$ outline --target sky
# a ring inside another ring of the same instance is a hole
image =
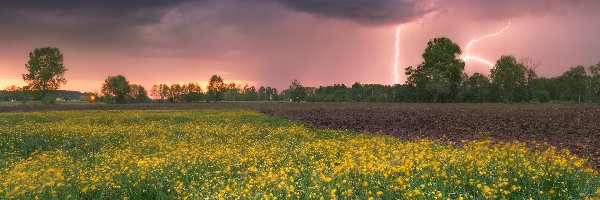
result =
[[[472,39],[499,31],[510,21],[511,27],[496,37],[486,39],[472,45],[470,54],[494,62],[503,55],[513,55],[518,58],[529,58],[540,63],[536,70],[539,75],[548,77],[557,76],[572,67],[579,65],[588,66],[600,62],[600,11],[600,1],[594,0],[328,0],[113,0],[94,1],[89,0],[22,0],[3,2],[0,8],[0,89],[13,85],[26,85],[22,80],[29,54],[33,49],[50,46],[59,48],[64,55],[67,83],[61,89],[97,92],[108,75],[122,74],[132,83],[140,84],[148,88],[158,83],[205,82],[214,74],[222,76],[225,81],[258,86],[263,85],[284,89],[296,78],[305,86],[363,83],[395,84],[394,72],[396,28],[400,26],[398,45],[398,76],[400,83],[405,82],[404,68],[422,63],[421,55],[429,40],[436,37],[447,37],[460,45],[464,53],[467,43]],[[489,74],[490,66],[469,59],[464,70],[470,74],[477,72]]]

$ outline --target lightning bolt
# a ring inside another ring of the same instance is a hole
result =
[[[494,64],[493,63],[482,58],[477,57],[470,54],[470,49],[472,45],[484,39],[497,36],[501,34],[509,28],[511,24],[511,23],[510,19],[507,24],[504,28],[497,32],[489,35],[482,36],[476,39],[472,40],[468,43],[465,51],[465,55],[461,58],[465,61],[471,60],[471,59],[488,65],[492,68]]]
[[[394,65],[395,83],[395,84],[399,84],[398,69],[397,70],[399,59],[399,40],[400,26],[398,26],[396,30],[395,47],[394,49],[395,53],[394,60],[395,58]]]

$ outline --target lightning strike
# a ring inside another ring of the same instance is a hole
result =
[[[394,70],[395,80],[395,84],[399,84],[398,69],[397,70],[399,59],[399,40],[400,26],[398,26],[396,30],[395,48],[395,53],[394,60],[395,58],[394,65]]]
[[[477,57],[470,54],[470,49],[472,45],[484,39],[497,36],[501,34],[509,28],[511,24],[511,23],[510,19],[507,24],[504,28],[497,32],[489,35],[486,35],[470,41],[467,45],[465,52],[465,55],[461,58],[465,61],[471,60],[471,59],[488,65],[492,68],[494,64],[493,63],[482,58]]]

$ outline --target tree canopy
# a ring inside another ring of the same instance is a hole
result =
[[[128,103],[129,94],[131,93],[131,87],[125,77],[121,75],[117,75],[115,76],[109,76],[106,78],[102,87],[102,92],[104,96],[109,103]]]
[[[29,55],[29,60],[25,66],[28,71],[28,74],[22,74],[24,81],[28,83],[30,90],[41,91],[41,97],[45,96],[49,90],[56,90],[58,89],[67,82],[64,75],[67,70],[63,63],[64,59],[62,54],[58,48],[52,47],[46,47],[42,48],[35,48]]]
[[[509,102],[522,99],[523,98],[522,94],[523,94],[526,81],[526,77],[525,68],[521,63],[517,62],[517,59],[513,56],[508,55],[504,55],[499,59],[491,70],[491,80],[493,87],[500,93],[499,99],[503,101],[509,101]]]
[[[287,90],[288,95],[289,94],[291,101],[296,102],[304,101],[307,93],[306,94],[306,90],[295,78]]]
[[[461,82],[465,64],[464,61],[460,60],[458,57],[462,52],[459,46],[448,38],[443,37],[439,38],[434,38],[428,42],[427,47],[422,55],[424,61],[415,68],[411,66],[405,69],[405,74],[408,76],[407,83],[408,84],[416,88],[419,96],[424,100],[431,100],[436,103],[439,100],[444,101],[448,101],[454,97],[458,91],[458,87]]]
[[[208,84],[207,91],[207,95],[210,101],[222,101],[224,98],[224,94],[227,88],[226,85],[221,77],[217,75],[213,75],[210,79]]]

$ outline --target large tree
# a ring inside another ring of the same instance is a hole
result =
[[[216,101],[222,101],[224,97],[225,90],[227,89],[227,85],[226,85],[221,77],[217,75],[213,75],[210,80],[208,84],[207,91],[207,95],[209,99],[209,100]]]
[[[42,98],[46,95],[49,90],[56,90],[67,82],[64,75],[67,70],[63,63],[64,59],[62,54],[58,48],[52,47],[46,47],[42,48],[35,48],[29,55],[29,61],[25,66],[29,73],[25,74],[22,74],[24,81],[28,83],[30,90],[39,91]]]
[[[526,80],[526,68],[521,64],[517,60],[514,56],[504,55],[499,59],[491,70],[491,79],[492,85],[495,90],[499,92],[499,100],[511,102],[522,100],[523,94],[525,88]]]
[[[457,57],[462,53],[462,52],[459,46],[448,38],[442,37],[428,41],[427,47],[422,55],[424,60],[420,65],[415,68],[411,67],[406,68],[406,75],[408,75],[407,84],[414,86],[418,89],[421,96],[427,94],[427,98],[435,101],[439,98],[442,99],[452,99],[456,94],[462,79],[465,63]]]
[[[115,103],[128,103],[129,95],[131,91],[131,87],[125,77],[121,75],[117,75],[115,76],[109,76],[105,81],[102,87],[102,92],[106,101],[110,103],[114,102]]]

